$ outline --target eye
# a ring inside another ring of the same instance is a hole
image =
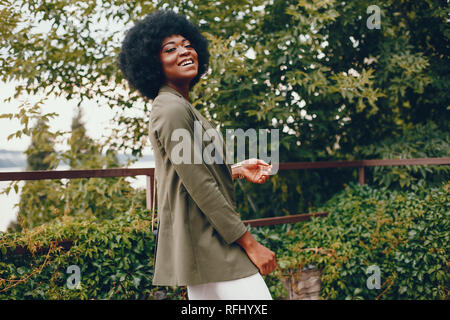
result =
[[[165,52],[171,52],[175,50],[175,48],[172,48],[165,50]]]

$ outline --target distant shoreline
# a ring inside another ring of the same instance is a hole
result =
[[[22,168],[23,171],[26,167],[26,154],[22,151],[10,150],[0,149],[0,169],[11,168]],[[130,159],[137,159],[137,162],[154,162],[154,155],[145,155],[139,158],[137,158],[131,155],[119,154],[117,156],[120,163],[124,164]]]

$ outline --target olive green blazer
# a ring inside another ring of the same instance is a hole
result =
[[[209,129],[217,130],[179,93],[169,86],[162,86],[152,105],[149,129],[149,135],[154,154],[158,204],[157,208],[159,233],[153,281],[154,285],[180,286],[238,279],[255,274],[259,271],[236,241],[247,231],[236,210],[236,206],[231,166],[225,159],[220,163],[207,164],[203,159],[199,165],[194,160],[194,121],[202,121],[202,134]],[[172,161],[172,149],[181,142],[180,138],[172,140],[172,132],[179,127],[187,130],[191,138],[191,162],[177,164]],[[204,149],[212,141],[203,141],[202,145]],[[226,158],[225,145],[222,139],[223,155]]]

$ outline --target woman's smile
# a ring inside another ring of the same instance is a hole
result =
[[[191,59],[187,59],[183,61],[180,65],[183,67],[190,66],[194,66],[194,61]]]

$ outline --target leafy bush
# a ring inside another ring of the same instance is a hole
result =
[[[185,294],[183,288],[158,288],[151,285],[153,270],[153,257],[154,239],[150,229],[151,219],[146,211],[131,211],[111,220],[100,220],[93,216],[81,219],[69,216],[21,233],[4,233],[0,240],[1,255],[0,270],[0,299],[154,299],[158,298],[181,299]],[[71,264],[80,267],[80,288],[69,289],[67,282],[72,274],[66,272]],[[69,239],[74,240],[74,245],[67,251],[52,246],[53,241]],[[27,247],[30,253],[23,255],[12,255],[8,252],[19,246]],[[37,248],[50,248],[49,252],[37,253]]]
[[[310,264],[321,270],[322,299],[448,299],[450,235],[450,183],[445,183],[438,187],[424,188],[418,193],[380,190],[366,185],[351,184],[342,192],[334,196],[321,210],[329,211],[329,215],[324,218],[314,218],[307,222],[261,228],[250,228],[256,239],[277,253],[278,269],[265,279],[274,299],[284,299],[288,296],[280,280],[290,274],[295,274]],[[111,220],[101,220],[93,216],[83,219],[67,216],[36,228],[17,233],[0,233],[0,299],[186,299],[185,287],[152,287],[154,239],[150,229],[150,218],[147,211],[130,211]],[[79,265],[81,273],[81,288],[69,290],[67,283],[69,276],[67,270],[70,265]],[[368,266],[376,265],[380,269],[381,289],[368,289]],[[52,247],[52,241],[72,238],[74,245],[67,251]],[[26,246],[32,253],[24,255],[12,255],[7,253],[18,246]],[[49,252],[36,253],[36,247],[50,248]]]
[[[127,180],[123,177],[109,177],[107,178],[93,178],[71,179],[66,182],[59,180],[50,180],[28,181],[26,182],[20,192],[21,198],[19,205],[18,221],[15,227],[10,226],[10,231],[19,231],[23,228],[32,228],[41,225],[61,216],[68,215],[79,217],[94,215],[101,219],[111,219],[121,215],[129,208],[134,208],[141,209],[145,208],[145,189],[141,188],[133,188]]]
[[[402,136],[398,137],[392,137],[381,142],[366,147],[362,147],[360,151],[366,159],[404,159],[417,158],[450,157],[450,132],[441,130],[434,122],[430,121],[425,124],[419,124],[406,130]],[[376,167],[368,170],[369,175],[373,175],[373,184],[391,189],[416,191],[420,190],[422,185],[438,185],[444,181],[448,181],[450,170],[449,166],[439,165],[428,165],[424,166],[414,165],[409,166]]]
[[[94,215],[101,219],[111,219],[121,215],[130,208],[145,209],[145,190],[141,188],[134,189],[129,181],[130,177],[104,177],[102,178],[87,178],[51,180],[26,181],[20,191],[20,200],[17,220],[8,227],[9,231],[20,231],[24,228],[33,228],[63,215],[70,215],[79,217]],[[30,130],[32,141],[26,152],[27,156],[27,171],[61,169],[60,165],[69,165],[71,170],[101,169],[127,167],[135,160],[130,160],[126,163],[120,163],[115,150],[106,148],[103,144],[94,140],[87,135],[85,127],[81,119],[82,115],[80,110],[72,122],[72,130],[67,138],[62,132],[50,132],[48,124],[50,114],[37,119],[37,125]],[[54,142],[59,139],[65,145],[71,146],[68,150],[57,152],[53,149]],[[19,181],[13,181],[2,193],[8,194],[14,187],[15,193],[19,192]],[[40,109],[38,104],[33,114],[40,114]],[[23,108],[19,109],[19,113],[24,112]]]
[[[450,184],[446,183],[431,189],[423,189],[420,194],[405,192],[378,190],[366,185],[351,184],[341,193],[336,195],[321,209],[330,212],[326,218],[314,218],[308,222],[252,230],[260,241],[277,252],[279,268],[276,272],[276,277],[285,277],[290,271],[299,272],[305,267],[312,264],[322,270],[322,298],[327,299],[448,299],[449,282],[450,226]],[[368,266],[376,265],[381,272],[381,289],[368,289],[367,282],[369,277]],[[286,296],[280,285],[271,278],[271,291]]]

